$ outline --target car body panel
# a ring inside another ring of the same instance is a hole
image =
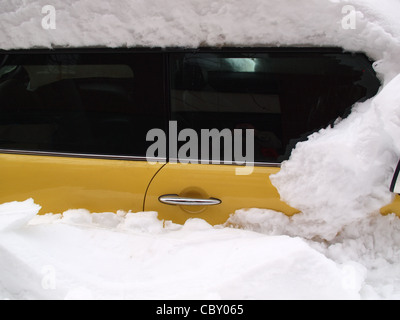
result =
[[[148,163],[144,161],[134,161],[52,156],[9,154],[0,154],[0,165],[2,169],[2,184],[0,184],[0,202],[24,201],[32,197],[42,208],[39,214],[54,213],[62,213],[71,209],[85,209],[91,212],[115,212],[122,210],[127,212],[158,211],[159,219],[181,224],[185,223],[187,219],[196,218],[203,219],[213,225],[223,224],[237,210],[249,208],[269,209],[291,216],[300,212],[296,209],[291,207],[281,200],[278,192],[268,177],[279,172],[279,167],[255,167],[251,175],[236,175],[237,166],[229,165],[207,165],[164,163]],[[172,206],[160,203],[159,196],[174,194],[184,197],[203,198],[216,198],[222,201],[220,205],[205,207]],[[398,194],[392,203],[382,208],[381,214],[386,215],[393,213],[400,217],[400,198]]]
[[[235,170],[241,167],[230,165],[216,165],[168,163],[160,170],[151,183],[146,197],[145,206],[145,211],[158,211],[160,219],[167,220],[182,224],[189,218],[201,218],[213,225],[222,224],[237,210],[249,208],[263,208],[281,212],[289,216],[299,212],[280,200],[280,195],[269,179],[270,175],[275,174],[281,170],[277,167],[255,167],[251,175],[237,175]],[[160,196],[173,194],[185,197],[203,199],[216,198],[223,202],[219,205],[205,207],[201,206],[195,207],[167,205],[159,201]]]
[[[120,210],[139,212],[143,210],[144,197],[150,181],[157,171],[161,168],[162,164],[151,165],[145,161],[132,161],[50,156],[19,155],[13,154],[0,154],[0,162],[2,183],[0,185],[0,203],[16,201],[24,201],[32,197],[37,204],[42,206],[40,213],[61,213],[70,209],[86,209],[92,212],[116,212]]]

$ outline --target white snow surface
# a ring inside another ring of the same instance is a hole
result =
[[[0,205],[0,299],[306,299],[400,299],[400,219],[394,215],[380,216],[379,209],[394,199],[388,189],[400,152],[400,0],[360,0],[342,1],[317,0],[245,1],[177,0],[171,1],[149,0],[51,0],[57,12],[57,30],[43,30],[41,9],[48,1],[3,0],[0,5],[0,48],[123,46],[251,46],[338,46],[348,50],[365,52],[375,62],[374,66],[382,82],[382,88],[376,97],[355,106],[351,115],[344,120],[339,119],[334,127],[324,129],[298,144],[291,157],[272,180],[284,201],[302,211],[291,219],[279,213],[260,209],[241,210],[233,214],[225,225],[213,227],[201,220],[190,220],[183,226],[159,221],[156,213],[90,213],[84,210],[73,210],[57,215],[36,216],[40,206],[31,200]],[[343,7],[351,4],[357,11],[355,29],[343,29]]]
[[[183,226],[159,221],[155,212],[131,213],[124,212],[92,214],[84,210],[71,210],[61,215],[38,216],[28,224],[0,234],[0,255],[1,285],[7,293],[0,292],[6,299],[200,299],[214,300],[225,299],[360,299],[362,290],[369,297],[375,297],[377,293],[366,284],[366,267],[351,260],[336,262],[300,238],[285,236],[276,236],[221,226],[213,227],[199,219],[190,220]],[[38,212],[38,206],[29,200],[23,203],[6,204],[15,211],[26,212],[27,216]]]

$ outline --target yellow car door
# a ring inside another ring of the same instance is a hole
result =
[[[72,50],[34,51],[8,52],[0,55],[0,203],[32,199],[42,207],[41,213],[60,213],[69,209],[86,209],[92,212],[142,211],[147,188],[151,180],[162,165],[150,165],[146,156],[146,134],[151,128],[163,126],[165,120],[164,77],[164,56],[157,53],[136,53],[114,50],[87,51]]]
[[[237,210],[245,208],[265,208],[292,215],[298,212],[280,200],[279,194],[269,180],[269,175],[277,173],[279,169],[270,167],[255,167],[253,172],[249,175],[237,175],[235,170],[241,167],[229,165],[175,164],[169,163],[156,175],[149,188],[146,198],[145,209],[149,211],[157,211],[160,219],[182,224],[188,219],[195,218],[203,219],[213,225],[223,224]]]
[[[171,111],[170,125],[165,137],[158,140],[168,140],[169,162],[155,176],[146,194],[145,209],[159,212],[159,218],[183,224],[188,218],[202,218],[212,224],[222,224],[237,210],[245,208],[258,208],[269,209],[289,215],[295,214],[297,210],[282,202],[278,192],[272,184],[269,177],[279,171],[281,162],[288,159],[297,142],[307,139],[309,134],[334,123],[337,118],[345,116],[355,102],[371,97],[377,93],[380,83],[373,70],[371,63],[364,55],[347,53],[333,49],[316,49],[256,50],[237,49],[233,50],[186,52],[171,53],[170,58],[170,86],[169,99]],[[243,162],[254,167],[246,174],[237,173],[243,168]],[[245,140],[248,132],[253,139]],[[155,146],[166,152],[166,148]],[[247,153],[250,144],[253,148]]]

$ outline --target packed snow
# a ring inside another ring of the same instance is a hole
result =
[[[378,211],[393,200],[393,196],[390,192],[389,188],[400,153],[400,128],[398,121],[400,117],[400,75],[393,80],[374,98],[367,102],[355,106],[351,115],[344,120],[336,124],[334,128],[328,128],[310,136],[307,142],[298,143],[289,161],[283,164],[282,169],[277,175],[271,177],[272,181],[278,189],[283,200],[301,211],[301,215],[293,217],[293,226],[295,226],[295,234],[309,238],[318,237],[331,241],[347,225],[355,221],[363,220]]]
[[[360,289],[366,290],[368,295],[374,294],[365,289],[366,267],[350,260],[338,263],[312,247],[303,239],[285,236],[274,236],[222,226],[214,227],[199,219],[189,220],[184,226],[168,223],[164,226],[155,213],[111,213],[91,214],[84,210],[71,210],[61,215],[38,216],[27,225],[0,234],[1,269],[1,285],[8,291],[4,298],[21,299],[208,299],[360,299]],[[23,203],[6,204],[15,211],[24,212],[29,217],[39,209],[31,199]]]
[[[51,1],[57,12],[56,30],[42,29],[42,9],[49,1],[4,0],[0,5],[0,48],[64,47],[101,46],[115,47],[148,46],[289,46],[338,46],[347,50],[364,52],[375,61],[374,67],[382,81],[382,88],[376,97],[356,105],[349,117],[299,143],[290,158],[272,180],[284,201],[302,212],[290,218],[279,213],[260,209],[241,210],[233,214],[226,224],[212,227],[200,219],[189,220],[184,226],[158,220],[155,212],[91,213],[83,209],[37,217],[40,206],[33,199],[0,205],[0,298],[7,299],[400,299],[400,220],[396,215],[381,216],[378,210],[393,199],[388,187],[400,154],[400,4],[397,0],[287,0],[277,1],[257,0],[247,1],[177,0]],[[356,8],[354,16],[348,16],[345,6]],[[345,27],[350,18],[354,28]]]

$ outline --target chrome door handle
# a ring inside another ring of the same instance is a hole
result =
[[[207,199],[189,198],[185,197],[181,197],[177,195],[166,195],[159,197],[159,201],[162,203],[170,205],[187,206],[212,206],[221,204],[222,202],[221,200],[213,198]]]

